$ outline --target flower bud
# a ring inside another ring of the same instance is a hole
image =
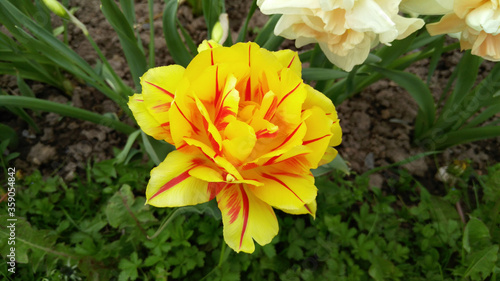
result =
[[[43,0],[43,2],[48,9],[50,10],[55,14],[62,18],[67,19],[69,20],[70,18],[67,11],[63,5],[59,2],[56,0]]]

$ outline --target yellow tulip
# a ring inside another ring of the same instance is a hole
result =
[[[273,52],[263,49],[254,43],[240,43],[230,47],[223,47],[213,41],[204,41],[199,48],[199,53],[186,68],[174,65],[150,69],[141,79],[142,93],[130,97],[129,105],[140,127],[148,134],[157,139],[166,141],[176,146],[177,150],[170,153],[162,163],[151,171],[151,177],[146,190],[147,204],[159,207],[173,207],[199,204],[215,198],[222,213],[225,241],[232,249],[250,253],[254,251],[254,240],[261,245],[269,243],[278,232],[278,225],[273,207],[292,214],[309,214],[315,217],[317,188],[310,170],[330,161],[336,156],[337,152],[333,147],[341,143],[341,130],[335,107],[329,99],[302,81],[301,76],[301,63],[296,52],[288,50]]]
[[[259,0],[257,3],[264,14],[283,14],[275,28],[274,33],[288,39],[295,39],[297,48],[308,44],[317,42],[329,60],[337,66],[347,71],[351,70],[356,65],[363,63],[369,55],[370,49],[380,43],[388,45],[396,39],[403,39],[424,25],[422,19],[400,17],[398,5],[402,0],[280,0]]]
[[[460,39],[460,43],[462,50],[466,50],[471,49],[471,53],[492,61],[500,61],[500,4],[499,0],[454,0],[453,11],[443,16],[440,22],[426,25],[430,35],[449,34]]]

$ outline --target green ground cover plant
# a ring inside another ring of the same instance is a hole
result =
[[[16,183],[16,274],[12,275],[6,262],[0,264],[0,275],[7,280],[330,280],[496,280],[500,272],[500,164],[492,164],[485,174],[479,174],[464,162],[451,163],[443,169],[446,178],[427,187],[400,166],[419,158],[439,154],[444,149],[463,143],[500,136],[498,117],[500,101],[499,68],[497,63],[481,81],[477,75],[483,59],[467,50],[453,72],[440,98],[436,101],[430,90],[430,80],[443,53],[459,48],[459,43],[447,43],[444,35],[432,36],[423,28],[401,40],[373,48],[365,61],[348,71],[333,64],[318,44],[298,56],[304,64],[301,78],[338,105],[379,80],[387,78],[404,88],[416,102],[419,110],[414,123],[414,144],[426,150],[406,160],[360,174],[351,172],[339,153],[335,160],[312,171],[318,191],[316,216],[291,216],[277,210],[280,231],[266,246],[257,245],[254,254],[236,253],[223,240],[222,215],[215,200],[200,205],[177,208],[157,208],[147,204],[145,195],[152,168],[160,164],[175,147],[162,140],[156,140],[123,121],[128,118],[135,120],[127,102],[134,93],[141,93],[141,78],[147,70],[155,67],[155,37],[162,36],[175,63],[186,68],[198,53],[196,44],[177,17],[179,1],[166,0],[161,20],[163,34],[154,34],[154,28],[149,28],[150,44],[144,44],[136,30],[135,2],[131,0],[101,0],[101,11],[115,32],[130,70],[131,80],[129,84],[118,76],[85,26],[74,14],[78,7],[69,7],[69,1],[42,0],[0,1],[0,74],[15,76],[20,97],[0,88],[0,106],[22,119],[37,133],[42,132],[30,113],[50,112],[110,127],[128,137],[126,146],[114,149],[114,158],[99,162],[87,159],[85,172],[69,182],[55,174],[45,175],[38,171],[25,175],[8,171],[17,156],[19,134],[8,126],[0,123],[0,161],[5,179],[1,179],[0,202],[5,202],[13,178]],[[63,95],[72,95],[74,83],[97,89],[122,108],[120,114],[101,114],[36,97],[29,85],[28,79],[53,86]],[[260,1],[253,1],[238,36],[222,39],[223,30],[221,18],[226,11],[224,0],[189,1],[196,14],[203,15],[207,28],[207,39],[219,39],[224,47],[247,41],[248,24]],[[275,13],[263,27],[254,29],[257,44],[271,51],[277,50],[285,39],[273,33],[283,16]],[[92,66],[68,45],[68,25],[75,25],[92,46],[97,58]],[[427,82],[406,71],[409,66],[424,59],[430,60]],[[0,254],[7,261],[11,246],[8,239],[12,232],[3,223],[0,227]],[[383,170],[387,180],[382,187],[370,185],[370,175]],[[7,208],[0,208],[0,221],[6,222],[10,215]],[[153,23],[153,0],[148,0],[148,20]],[[62,26],[52,26],[50,17],[61,20]],[[425,16],[419,19],[431,22],[437,18]]]
[[[86,177],[67,183],[58,176],[44,177],[38,171],[20,180],[17,197],[19,223],[17,232],[18,280],[169,280],[263,280],[314,280],[337,276],[338,280],[470,280],[495,280],[500,271],[498,255],[500,218],[498,214],[500,193],[497,187],[500,179],[500,165],[492,166],[486,175],[481,176],[468,171],[444,194],[432,194],[405,170],[394,168],[386,191],[370,185],[368,175],[348,175],[333,171],[317,178],[319,209],[315,219],[304,216],[294,218],[278,212],[281,229],[278,236],[267,246],[258,246],[253,255],[237,254],[223,245],[220,214],[212,202],[189,209],[152,208],[145,204],[144,189],[152,163],[145,165],[138,160],[117,164],[112,159],[87,165]],[[7,230],[2,227],[0,251],[4,256],[8,250]],[[464,224],[456,207],[457,203],[462,204],[468,222]],[[4,277],[9,279],[5,262],[0,268]],[[152,239],[163,222],[167,220],[167,225]],[[2,208],[2,220],[7,215]]]

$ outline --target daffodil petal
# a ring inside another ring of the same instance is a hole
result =
[[[255,250],[254,240],[261,245],[269,243],[278,232],[278,222],[273,210],[270,206],[259,199],[243,184],[228,185],[221,190],[217,196],[217,200],[220,211],[221,210],[224,227],[223,233],[225,241],[231,248],[237,252],[241,251],[251,253]]]

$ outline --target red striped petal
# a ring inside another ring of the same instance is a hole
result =
[[[144,82],[158,89],[164,93],[168,95],[173,99],[174,97],[174,95],[170,92],[163,88],[150,82],[146,81]]]

